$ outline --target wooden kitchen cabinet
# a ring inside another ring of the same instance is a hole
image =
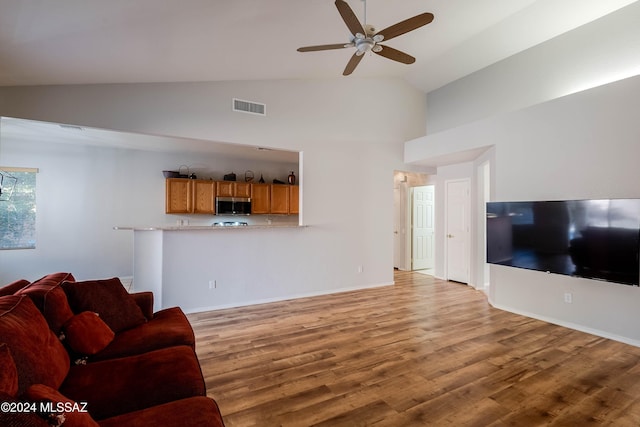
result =
[[[244,183],[229,181],[218,181],[181,178],[167,178],[166,183],[166,202],[165,213],[170,214],[206,214],[211,215],[215,214],[215,204],[216,196],[223,197],[244,197],[251,198],[251,214],[279,214],[283,215],[299,213],[299,187],[283,184]]]
[[[217,188],[216,193],[218,197],[233,197],[233,186],[234,182],[230,181],[220,181],[216,183]]]
[[[165,213],[170,214],[215,214],[215,182],[206,180],[195,180],[184,178],[170,178],[166,180],[166,204]]]
[[[289,185],[273,184],[271,187],[271,208],[270,213],[275,214],[289,214],[289,206],[290,200]]]
[[[298,186],[293,185],[289,187],[289,214],[299,214],[299,186]]]
[[[165,209],[166,213],[178,214],[180,213],[184,214],[192,212],[192,201],[191,180],[184,178],[170,178],[166,180],[166,205]]]
[[[251,184],[246,182],[224,181],[218,181],[217,184],[216,194],[220,197],[243,197],[247,198],[251,197]]]
[[[258,183],[256,184],[251,184],[252,214],[269,214],[271,207],[271,184],[264,184]]]
[[[250,198],[251,196],[251,184],[246,182],[236,182],[234,188],[234,197],[241,197]]]
[[[214,181],[208,180],[192,180],[193,204],[192,202],[193,208],[192,213],[197,214],[215,214],[215,207],[216,185]]]

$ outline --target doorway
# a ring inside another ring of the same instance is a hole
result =
[[[435,247],[435,242],[432,247],[429,242],[434,240],[435,233],[429,234],[429,228],[434,229],[434,215],[432,211],[430,216],[424,216],[429,214],[429,207],[424,205],[431,203],[435,200],[435,192],[434,179],[431,175],[413,172],[394,171],[394,215],[393,240],[394,256],[393,263],[394,269],[405,271],[415,270],[413,255],[416,251],[420,251],[418,257],[419,268],[428,268],[432,270],[422,269],[418,271],[433,275]],[[416,239],[418,242],[414,244],[414,218],[419,218],[419,231],[421,235]],[[415,196],[419,198],[420,211],[417,215],[413,212],[415,204],[413,200]],[[420,190],[416,193],[414,188],[431,187],[425,191]],[[426,261],[428,267],[422,267]]]

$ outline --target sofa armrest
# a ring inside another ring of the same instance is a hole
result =
[[[130,294],[134,299],[137,304],[141,309],[144,316],[149,320],[153,320],[153,309],[154,301],[153,292],[150,291],[140,292]]]

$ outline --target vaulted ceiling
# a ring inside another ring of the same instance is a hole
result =
[[[341,77],[342,71],[354,50],[348,49],[303,53],[295,51],[300,46],[349,42],[350,35],[332,0],[61,0],[0,0],[0,86],[60,84],[208,81],[284,79],[391,77],[403,78],[421,90],[427,92],[634,2],[629,0],[367,0],[366,5],[366,22],[380,29],[423,12],[432,12],[436,17],[431,24],[391,40],[388,45],[417,57],[414,65],[405,65],[368,53],[351,77]],[[364,21],[365,2],[361,0],[346,0],[360,20]]]

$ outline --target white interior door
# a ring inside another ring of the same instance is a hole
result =
[[[394,268],[403,269],[404,265],[403,254],[404,256],[403,245],[403,241],[401,233],[402,228],[401,199],[400,189],[396,188],[394,190],[394,234],[393,238],[394,244]]]
[[[412,270],[430,269],[434,267],[434,249],[435,245],[434,238],[435,233],[434,204],[435,195],[434,186],[423,186],[419,187],[414,187],[412,193]]]
[[[469,188],[470,184],[468,179],[460,180],[446,181],[446,252],[447,256],[446,263],[446,279],[465,283],[469,283],[469,270],[470,260],[469,249],[470,245],[469,240],[469,217],[470,203]]]

